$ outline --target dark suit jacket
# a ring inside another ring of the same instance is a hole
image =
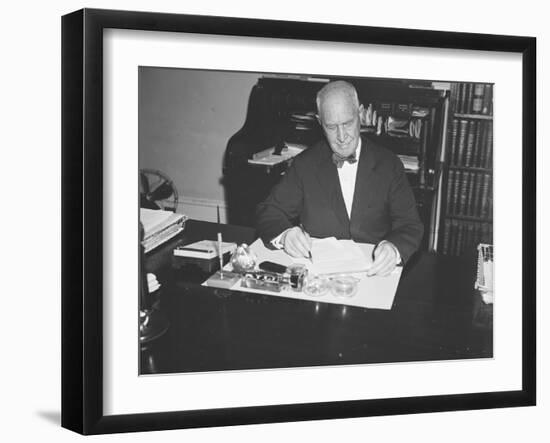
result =
[[[258,205],[256,215],[258,233],[266,245],[286,229],[293,226],[299,221],[313,238],[333,236],[340,239],[352,239],[356,241],[376,244],[384,239],[393,243],[399,250],[403,263],[418,249],[423,233],[423,226],[419,218],[414,197],[404,171],[403,164],[397,156],[371,139],[363,137],[350,220],[347,213],[341,190],[337,169],[332,160],[332,151],[325,141],[319,142],[296,157],[279,183],[275,186],[267,199]]]

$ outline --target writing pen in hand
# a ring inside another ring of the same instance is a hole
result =
[[[311,263],[313,263],[312,254],[311,255],[311,250],[308,250],[308,258],[310,259]],[[306,235],[306,232],[301,222],[299,225],[299,226],[304,235]]]

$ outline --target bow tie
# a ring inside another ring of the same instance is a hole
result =
[[[344,157],[336,153],[332,153],[332,159],[333,163],[338,167],[336,168],[341,168],[344,162],[347,162],[351,164],[357,162],[356,154],[354,153],[348,157]]]

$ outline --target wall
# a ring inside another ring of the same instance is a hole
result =
[[[140,168],[150,168],[162,171],[172,179],[178,191],[180,204],[178,210],[194,218],[216,220],[216,205],[225,208],[223,188],[220,182],[222,175],[222,160],[229,138],[243,126],[245,120],[249,95],[258,78],[259,74],[213,71],[141,67],[139,81],[139,138]]]
[[[549,142],[544,130],[550,119],[550,89],[547,84],[550,73],[550,31],[543,3],[529,0],[520,3],[464,1],[443,4],[438,0],[394,0],[388,9],[388,2],[361,2],[341,0],[337,3],[288,0],[261,2],[207,0],[179,3],[162,0],[153,3],[143,0],[55,0],[50,2],[6,2],[1,33],[3,68],[0,72],[0,82],[3,86],[1,114],[2,120],[2,150],[5,203],[0,225],[3,235],[2,252],[3,336],[0,381],[2,426],[0,432],[3,441],[104,442],[277,442],[313,441],[317,442],[358,441],[417,442],[546,442],[550,434],[550,385],[547,375],[550,369],[550,322],[546,321],[550,290],[548,272],[542,277],[542,271],[550,269],[550,246],[548,229],[539,229],[538,270],[538,407],[350,419],[104,436],[83,438],[59,427],[60,401],[60,293],[61,289],[60,202],[60,15],[85,7],[218,15],[440,30],[538,36],[538,131],[539,227],[550,226],[548,199],[550,192],[548,173],[550,156],[541,149]],[[21,214],[21,198],[32,217],[5,216],[10,208]],[[13,189],[17,191],[17,208],[10,204]]]

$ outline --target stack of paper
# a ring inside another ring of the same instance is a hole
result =
[[[140,208],[140,220],[144,228],[144,237],[142,244],[146,253],[152,250],[176,235],[183,230],[184,224],[188,217],[182,214],[178,214],[170,211],[158,210],[153,210],[144,208]]]
[[[187,257],[194,258],[211,259],[219,256],[219,247],[217,241],[209,240],[202,240],[197,242],[185,245],[179,246],[173,252],[175,256]],[[237,247],[236,243],[230,242],[222,242],[221,246],[222,254],[223,255],[229,252],[233,253]]]
[[[252,248],[258,259],[258,263],[265,260],[272,261],[287,266],[293,263],[300,263],[305,265],[311,274],[318,275],[324,275],[344,273],[357,273],[366,272],[372,264],[372,260],[371,256],[373,245],[358,244],[352,240],[338,240],[334,237],[319,239],[316,238],[312,239],[312,248],[311,252],[313,260],[305,258],[293,258],[288,255],[282,250],[268,250],[260,240],[253,243]],[[368,248],[367,254],[363,249]]]
[[[304,145],[287,143],[285,147],[279,156],[273,153],[275,149],[274,147],[268,149],[261,152],[256,155],[254,155],[252,159],[248,159],[248,164],[271,166],[287,161],[301,153],[307,147]]]
[[[419,164],[418,157],[416,156],[402,155],[398,155],[398,156],[401,160],[404,166],[405,170],[413,171],[415,172],[419,170]]]

